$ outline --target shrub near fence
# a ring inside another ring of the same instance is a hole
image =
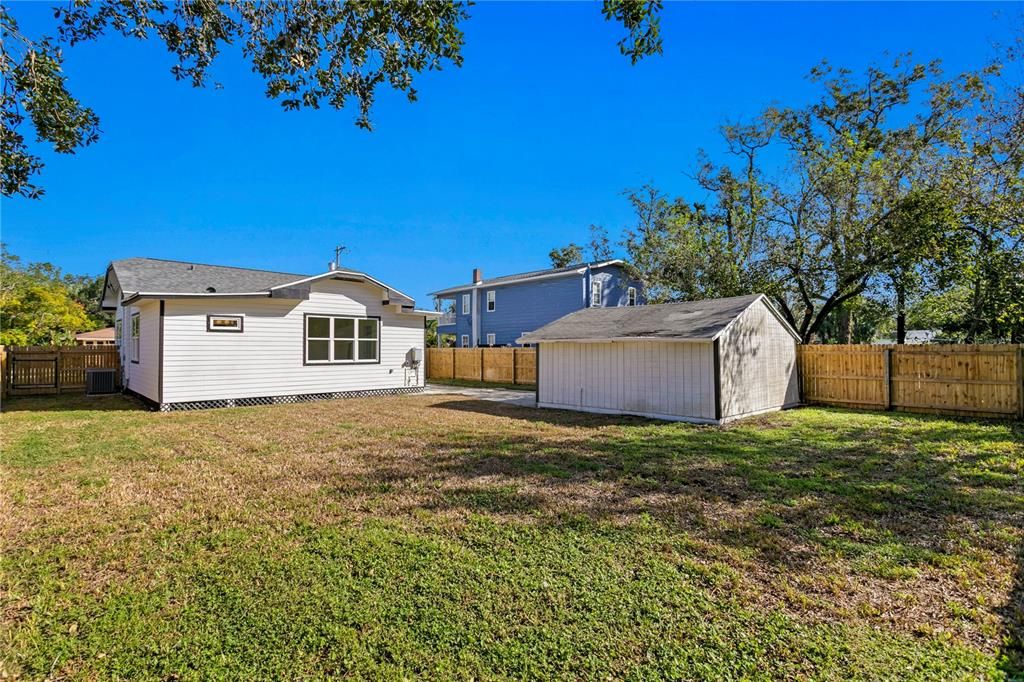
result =
[[[804,345],[797,347],[803,401],[809,403],[968,416],[1024,418],[1024,346],[1015,344],[995,345]]]
[[[529,348],[427,348],[427,379],[446,380],[453,379],[494,383],[534,385],[536,381],[536,350]]]

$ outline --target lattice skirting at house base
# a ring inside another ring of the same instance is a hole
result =
[[[196,410],[220,408],[300,403],[304,402],[408,394],[419,393],[424,390],[422,386],[394,388],[357,390],[347,391],[277,396],[208,400],[168,403],[159,404],[159,411],[163,412]]]

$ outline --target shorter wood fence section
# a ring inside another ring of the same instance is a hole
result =
[[[0,347],[0,364],[2,368],[2,378],[3,394],[12,396],[52,394],[70,392],[84,392],[86,387],[86,369],[117,369],[117,382],[120,386],[120,360],[117,347],[83,346],[61,347],[31,346],[27,347]]]
[[[427,379],[476,381],[483,382],[533,385],[536,381],[536,350],[531,348],[426,348]]]
[[[1024,418],[1024,345],[802,345],[797,348],[803,401],[809,403],[968,416]]]

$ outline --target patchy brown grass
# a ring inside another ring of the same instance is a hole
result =
[[[380,521],[457,543],[474,519],[567,532],[579,526],[631,529],[638,522],[653,522],[693,567],[716,576],[712,593],[733,597],[753,609],[780,611],[802,623],[874,628],[957,645],[1019,665],[1019,631],[1007,607],[1020,597],[1024,455],[1020,426],[912,416],[809,409],[762,417],[722,429],[510,407],[450,395],[357,400],[189,413],[154,414],[125,408],[119,399],[102,404],[79,399],[17,401],[2,418],[4,458],[0,542],[23,563],[47,550],[61,554],[60,575],[74,576],[75,589],[101,599],[121,583],[149,590],[162,585],[199,542],[209,558],[257,551],[272,536],[278,553],[298,541],[288,535],[294,527],[324,528]],[[11,633],[30,628],[34,568],[8,564],[0,619]],[[256,529],[221,542],[217,535],[234,529]]]

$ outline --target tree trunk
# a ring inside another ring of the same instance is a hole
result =
[[[905,344],[906,332],[906,288],[905,283],[902,277],[894,277],[893,281],[896,293],[896,343],[901,345]]]
[[[837,336],[839,344],[852,344],[852,316],[848,306],[844,304],[838,310]]]

